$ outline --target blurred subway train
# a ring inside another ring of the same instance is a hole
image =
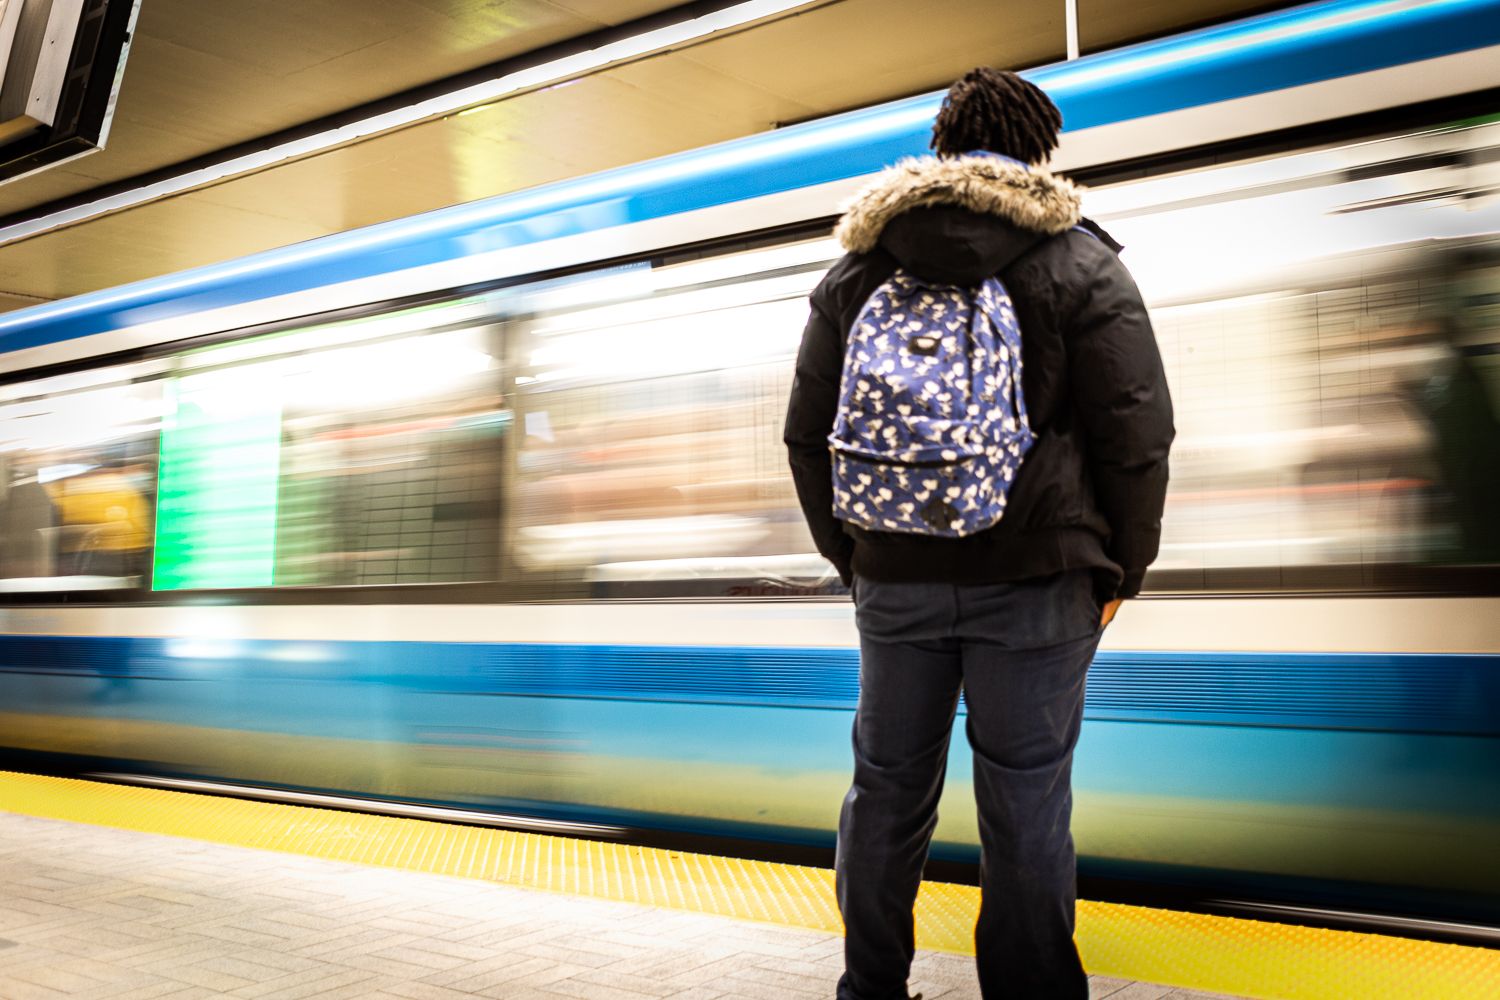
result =
[[[467,818],[604,836],[685,835],[826,848],[848,778],[857,663],[851,607],[803,528],[779,436],[809,292],[839,253],[829,234],[836,204],[896,157],[922,152],[938,96],[930,95],[0,316],[0,758],[8,764],[386,808],[447,807]],[[1076,774],[1075,834],[1084,879],[1313,911],[1500,927],[1500,89],[1500,2],[1389,3],[1338,0],[1030,71],[1063,109],[1066,131],[1056,167],[1089,183],[1084,210],[1113,234],[1151,307],[1179,416],[1161,560],[1106,635],[1091,681]],[[959,865],[977,857],[967,750],[958,738],[933,853]]]

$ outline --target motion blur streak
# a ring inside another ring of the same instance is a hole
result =
[[[848,179],[884,159],[910,105],[860,112],[848,121],[887,124],[818,148],[818,128],[595,176],[505,202],[465,207],[0,320],[0,363],[0,623],[0,754],[23,765],[254,785],[606,826],[828,845],[848,770],[847,732],[857,687],[855,632],[841,586],[806,537],[779,436],[808,294],[838,255],[827,227],[829,170]],[[1500,119],[1489,91],[1361,122],[1355,139],[1283,131],[1307,121],[1254,119],[1242,146],[1176,135],[1195,167],[1084,164],[1113,179],[1088,193],[1085,208],[1119,239],[1153,313],[1179,418],[1161,561],[1106,637],[1094,667],[1077,765],[1075,832],[1084,875],[1202,889],[1217,896],[1500,925],[1500,615]],[[1240,39],[1236,102],[1286,86],[1351,101],[1370,73],[1429,89],[1433,36],[1385,27],[1500,11],[1490,0],[1420,6],[1340,1],[1208,32]],[[1290,81],[1275,25],[1357,11],[1385,47],[1373,56],[1343,34],[1296,35],[1297,59],[1331,51],[1318,82]],[[940,858],[974,859],[970,763],[958,737],[937,837]],[[1163,152],[1160,124],[1117,105],[1114,84],[1074,94],[1128,150]],[[212,340],[163,343],[116,324],[121,303],[155,295],[155,305]],[[505,225],[527,227],[528,273],[483,272]],[[1492,54],[1493,31],[1441,42],[1465,67]],[[1198,62],[1177,60],[1173,108],[1195,100]],[[351,305],[350,275],[395,281]],[[34,372],[41,344],[74,367]],[[783,191],[773,220],[742,202]],[[1124,89],[1139,96],[1166,85],[1148,73]],[[1149,45],[1189,52],[1202,33]],[[752,184],[736,155],[763,157]],[[245,301],[252,273],[269,298]],[[1259,111],[1291,114],[1272,93]]]
[[[1088,209],[1124,241],[1160,331],[1182,426],[1161,576],[1202,589],[1299,585],[1286,571],[1316,568],[1320,587],[1368,589],[1394,567],[1449,562],[1488,564],[1500,559],[1493,509],[1500,509],[1495,406],[1500,394],[1497,233],[1500,228],[1500,125],[1482,124],[1103,188],[1091,194]],[[519,531],[522,561],[597,579],[797,577],[815,566],[783,474],[777,436],[803,296],[820,275],[815,269],[769,279],[755,252],[743,254],[740,282],[689,292],[671,289],[648,301],[519,317],[518,334],[536,348],[522,355]],[[568,318],[598,316],[598,328]]]

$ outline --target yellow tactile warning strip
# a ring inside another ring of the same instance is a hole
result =
[[[458,877],[839,933],[831,871],[440,823],[66,779],[0,772],[0,811]],[[1246,996],[1308,1000],[1356,997],[1469,998],[1500,996],[1500,951],[1088,901],[1079,904],[1077,937],[1087,967],[1092,973]],[[921,948],[970,954],[979,893],[971,887],[924,882],[917,906],[917,937]]]

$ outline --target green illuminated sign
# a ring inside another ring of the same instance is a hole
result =
[[[270,366],[250,366],[178,377],[168,382],[161,445],[156,545],[153,584],[155,590],[261,587],[273,585],[281,430],[281,411],[277,376]]]

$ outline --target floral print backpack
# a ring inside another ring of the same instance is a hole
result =
[[[998,278],[989,278],[975,289],[927,283],[900,268],[870,296],[853,325],[848,341],[831,444],[834,516],[868,530],[960,538],[996,525],[1004,514],[1009,490],[1033,439],[1022,394],[1020,332],[1009,294]]]

